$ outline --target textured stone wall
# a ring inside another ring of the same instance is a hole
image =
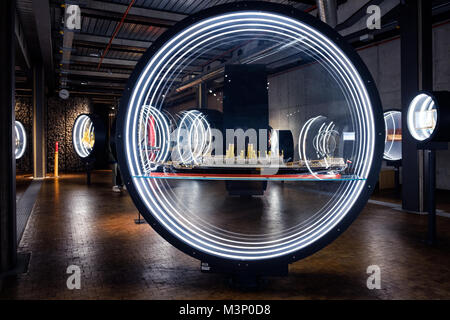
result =
[[[27,140],[27,144],[26,149],[24,154],[21,159],[16,160],[16,174],[33,174],[33,159],[32,136],[32,97],[17,97],[15,105],[15,116],[16,120],[21,122],[24,126],[26,132]]]
[[[78,115],[91,112],[91,104],[89,98],[75,97],[65,100],[55,97],[48,98],[47,109],[47,167],[48,173],[54,173],[54,154],[56,141],[59,141],[59,172],[76,172],[83,171],[83,164],[73,149],[72,140],[72,129],[74,122]]]

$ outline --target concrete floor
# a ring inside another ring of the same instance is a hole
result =
[[[198,261],[180,252],[165,241],[146,224],[136,225],[133,220],[138,213],[126,192],[119,194],[111,193],[110,172],[98,172],[93,175],[91,186],[85,186],[85,177],[81,175],[64,175],[57,180],[47,179],[44,183],[20,245],[20,252],[32,252],[28,272],[5,281],[3,290],[0,294],[0,299],[423,299],[450,299],[450,218],[438,217],[439,243],[437,247],[428,247],[422,240],[426,233],[426,216],[400,212],[383,206],[368,204],[360,216],[344,234],[329,246],[308,258],[290,265],[289,277],[269,277],[256,289],[243,289],[230,285],[228,277],[221,275],[200,273]],[[67,277],[66,270],[69,265],[77,265],[82,269],[81,290],[68,290],[66,286]],[[376,264],[381,268],[381,290],[369,290],[366,285],[367,278],[366,267]],[[382,200],[383,196],[378,195],[377,200]]]

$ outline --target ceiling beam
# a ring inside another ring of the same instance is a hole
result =
[[[141,48],[148,48],[152,43],[152,42],[132,40],[124,39],[114,38],[111,44],[113,45],[122,46]],[[74,39],[76,41],[92,42],[95,43],[108,44],[111,37],[92,35],[86,34],[76,33]]]
[[[141,8],[134,6],[129,10],[129,15],[132,16],[142,17],[160,20],[162,24],[163,23],[170,25],[172,25],[186,17],[186,15],[182,14],[152,9]],[[117,13],[122,14],[126,11],[128,6],[109,2],[105,2],[90,0],[87,4],[88,8],[97,10],[105,12]]]
[[[15,24],[15,32],[16,40],[28,69],[32,68],[31,67],[31,62],[29,53],[25,38],[24,30],[22,26],[20,21],[19,16],[16,11]]]
[[[128,79],[130,75],[131,74],[125,73],[112,73],[96,71],[75,70],[66,70],[62,72],[65,73],[69,75],[76,75],[92,77],[107,78],[124,79]],[[60,70],[57,71],[60,72]]]
[[[127,67],[134,67],[137,63],[137,61],[116,59],[104,58],[103,60],[103,64],[112,65],[117,65]],[[79,62],[97,64],[99,63],[100,59],[99,57],[94,57],[82,56],[72,55],[71,60],[75,62]]]
[[[81,8],[81,15],[85,17],[111,21],[120,22],[123,18],[123,14],[116,13],[86,8]],[[151,27],[165,28],[169,28],[174,24],[169,22],[161,22],[160,20],[138,16],[127,15],[123,21],[125,23],[136,24]]]

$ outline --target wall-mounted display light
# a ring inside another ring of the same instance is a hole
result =
[[[438,142],[443,142],[450,141],[450,92],[446,91],[442,91],[430,92],[422,91],[415,96],[409,105],[407,115],[407,121],[408,129],[413,138],[419,142],[424,143],[433,141]]]
[[[377,181],[384,148],[384,128],[382,108],[375,84],[362,60],[337,32],[316,18],[287,6],[268,3],[238,2],[208,9],[187,18],[170,29],[150,47],[136,67],[124,92],[118,114],[116,139],[120,166],[128,191],[138,209],[150,225],[169,242],[186,253],[214,266],[225,266],[227,270],[267,268],[276,265],[286,265],[314,253],[338,237],[357,216],[365,205]],[[216,86],[223,86],[223,105],[219,106],[223,122],[221,130],[213,130],[212,121],[204,118],[207,108],[187,109],[180,113],[183,107],[180,92],[213,78]],[[279,72],[302,72],[291,66],[302,63],[308,71],[304,83],[293,89],[292,99],[303,96],[303,85],[315,85],[308,93],[311,104],[295,100],[290,117],[281,114],[282,103],[275,103],[268,96],[285,97],[287,85],[297,86],[297,81],[277,86]],[[231,61],[209,71],[198,67],[221,52],[232,52],[233,48],[239,48],[241,55],[230,55]],[[182,139],[168,129],[166,110],[180,115],[177,120],[177,128],[185,129],[187,135]],[[211,140],[218,146],[224,146],[223,153],[210,154]],[[253,198],[241,201],[232,195],[242,195],[246,189]],[[246,134],[240,148],[235,134],[239,131]],[[225,190],[223,180],[235,183]],[[289,188],[283,189],[280,184],[290,180]],[[270,187],[250,185],[256,183],[270,183]],[[335,163],[342,164],[338,171],[333,169]],[[188,153],[176,152],[179,146]],[[171,150],[171,156],[166,156],[165,150]],[[198,73],[185,75],[190,70]],[[268,78],[271,86],[267,91]],[[228,141],[230,129],[232,140]]]
[[[16,160],[20,159],[24,154],[26,149],[27,143],[26,134],[25,129],[22,123],[18,121],[15,121],[15,156]]]
[[[383,158],[388,161],[398,161],[402,159],[402,127],[401,112],[396,110],[389,110],[384,113],[385,130],[386,132],[385,141],[385,145]]]

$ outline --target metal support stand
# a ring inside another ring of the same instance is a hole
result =
[[[86,166],[86,182],[88,186],[91,185],[91,169],[88,163]]]
[[[395,193],[398,195],[400,195],[401,191],[400,186],[400,168],[402,165],[402,160],[392,161],[387,160],[386,163],[389,167],[390,166],[394,167],[394,177],[395,189]]]
[[[394,174],[395,186],[396,194],[400,194],[401,190],[400,189],[400,165],[396,165],[394,168]]]
[[[145,219],[142,219],[139,211],[138,213],[138,217],[139,218],[135,219],[134,218],[135,224],[144,224],[146,223]]]
[[[445,142],[430,142],[423,145],[419,145],[419,149],[424,150],[425,159],[424,165],[425,179],[426,201],[426,205],[428,213],[428,227],[427,234],[426,243],[433,246],[437,244],[436,217],[436,201],[435,197],[436,181],[436,150],[447,150],[449,144]]]
[[[436,236],[436,204],[435,199],[436,177],[436,150],[425,150],[427,166],[428,166],[427,189],[427,198],[428,222],[428,226],[427,243],[430,245],[436,245],[437,241]]]

